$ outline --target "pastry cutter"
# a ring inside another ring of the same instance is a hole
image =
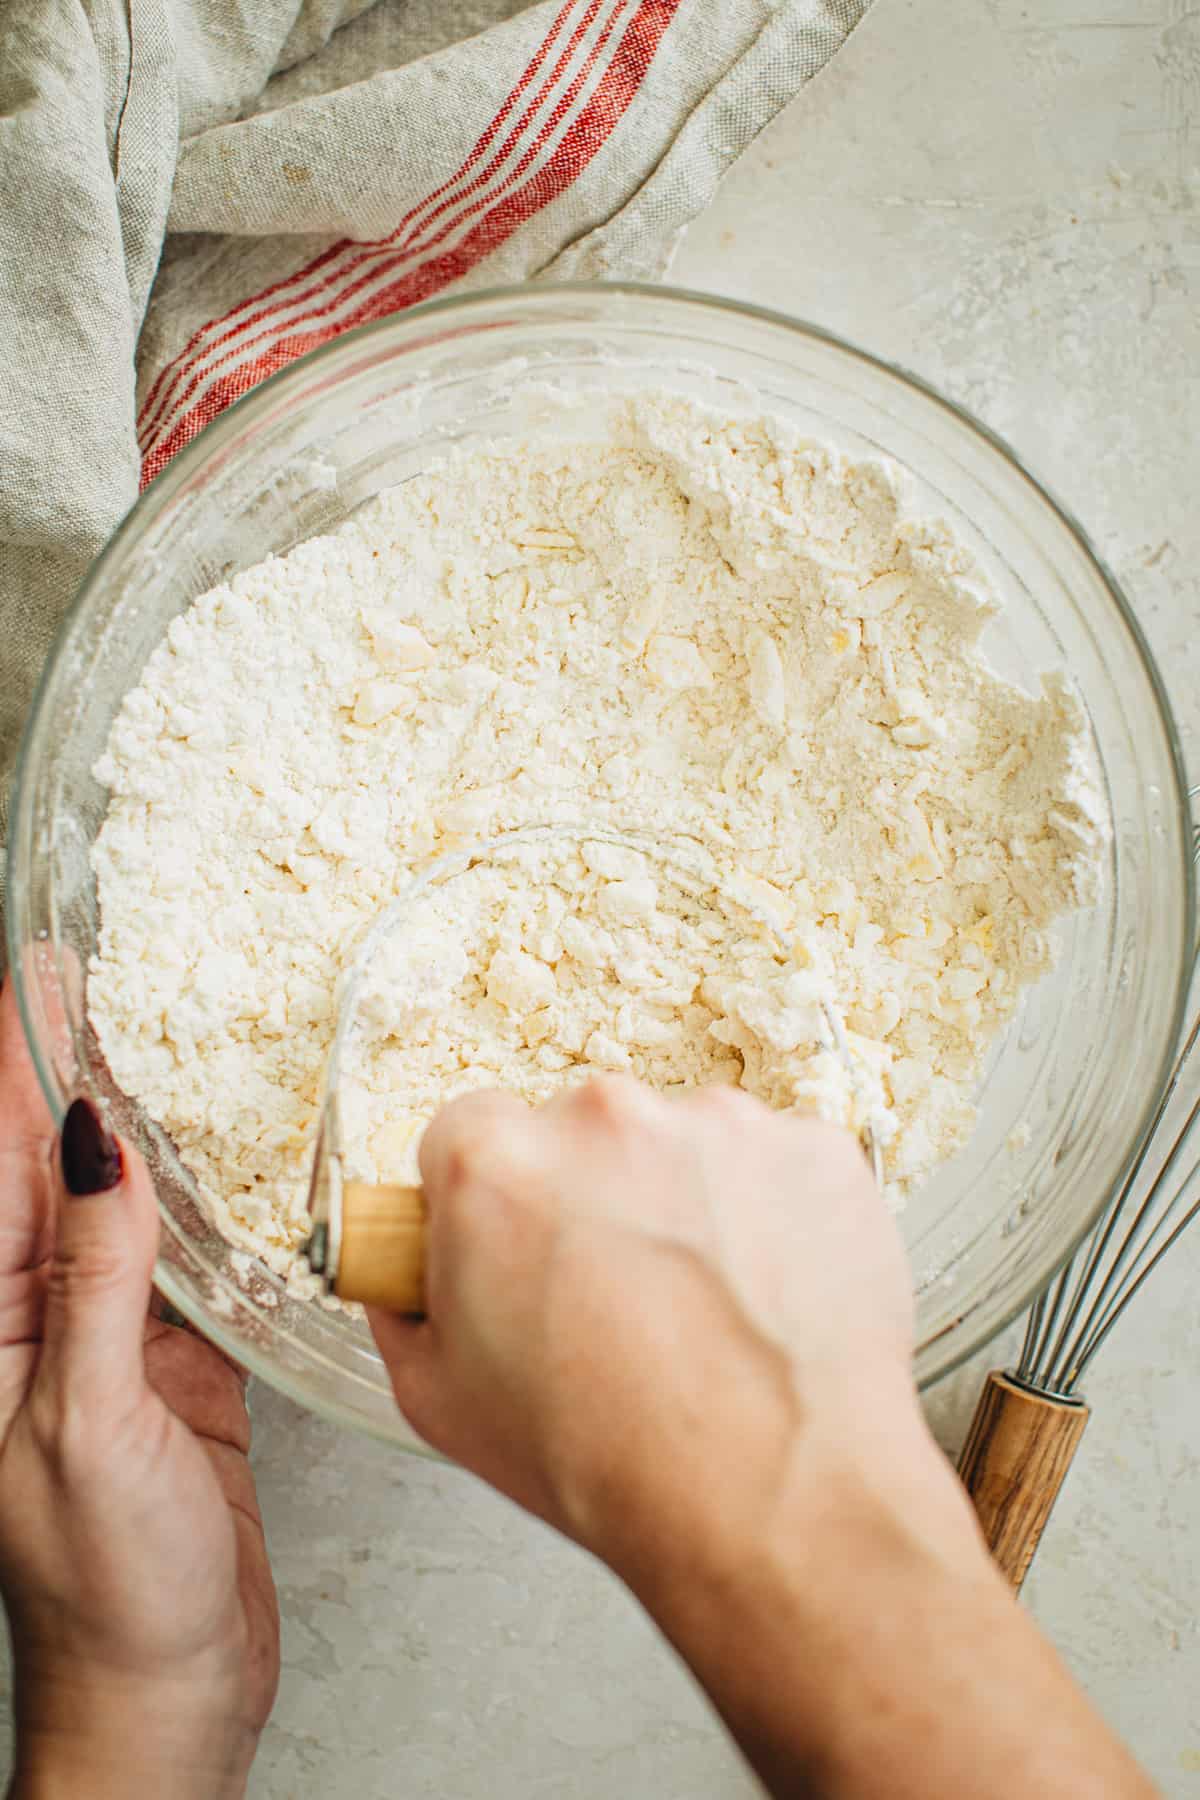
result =
[[[504,854],[512,846],[542,843],[599,841],[634,850],[667,869],[680,887],[694,895],[720,893],[778,938],[785,933],[757,899],[738,892],[739,877],[721,875],[709,853],[691,839],[668,842],[591,824],[526,827],[503,833],[485,843],[440,858],[401,892],[365,934],[353,959],[339,999],[337,1027],[327,1066],[323,1101],[308,1198],[312,1230],[302,1253],[329,1295],[415,1317],[424,1316],[428,1213],[421,1187],[359,1181],[346,1177],[339,1099],[339,1074],[364,974],[383,937],[402,927],[415,900],[434,887]],[[854,1057],[838,1010],[827,1000],[821,1000],[829,1040],[853,1078]],[[882,1186],[883,1166],[878,1132],[868,1118],[859,1137],[877,1182]]]

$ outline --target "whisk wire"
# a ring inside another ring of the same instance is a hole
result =
[[[1199,1157],[1178,1185],[1150,1234],[1122,1278],[1107,1296],[1101,1295],[1102,1305],[1094,1309],[1081,1334],[1079,1349],[1068,1373],[1068,1381],[1077,1381],[1124,1309],[1187,1226],[1200,1212],[1200,1193],[1196,1196],[1181,1218],[1175,1219],[1179,1206],[1192,1191],[1200,1166]]]
[[[1052,1372],[1062,1359],[1069,1339],[1096,1274],[1104,1259],[1168,1106],[1182,1066],[1181,1058],[1145,1132],[1124,1178],[1116,1201],[1098,1223],[1082,1253],[1077,1253],[1060,1276],[1052,1315],[1040,1340],[1039,1357],[1044,1369],[1038,1378],[1040,1385],[1054,1386]],[[1070,1299],[1055,1336],[1061,1305],[1062,1294],[1073,1272],[1075,1276]],[[1191,1035],[1194,1041],[1199,1020]]]
[[[1071,1373],[1072,1384],[1078,1380],[1109,1334],[1125,1307],[1133,1298],[1157,1265],[1173,1246],[1185,1230],[1200,1214],[1200,1195],[1180,1220],[1152,1259],[1145,1266],[1135,1280],[1128,1284],[1118,1300],[1109,1309],[1102,1323],[1083,1347]]]
[[[1185,1123],[1136,1212],[1106,1276],[1106,1283],[1109,1288],[1118,1281],[1153,1214],[1160,1197],[1184,1151],[1191,1131],[1200,1115],[1200,1095],[1189,1112]],[[1162,1209],[1163,1216],[1173,1207],[1186,1187],[1186,1177],[1166,1209]],[[1161,1223],[1161,1219],[1139,1251],[1138,1257],[1148,1249]],[[1090,1314],[1082,1329],[1086,1331],[1090,1322]]]
[[[1071,1302],[1052,1345],[1046,1350],[1049,1333],[1043,1338],[1040,1381],[1057,1393],[1070,1391],[1064,1386],[1068,1372],[1078,1361],[1078,1347],[1095,1321],[1096,1309],[1112,1291],[1112,1283],[1124,1267],[1160,1197],[1162,1183],[1168,1179],[1200,1110],[1200,1098],[1190,1110],[1186,1123],[1148,1189],[1115,1252],[1115,1256],[1090,1307],[1087,1302],[1097,1276],[1114,1244],[1114,1240],[1155,1143],[1159,1129],[1200,1036],[1200,1020],[1198,1016],[1174,1065],[1171,1076],[1121,1186],[1118,1197],[1094,1232],[1074,1285]]]
[[[1155,1151],[1159,1133],[1200,1037],[1200,1012],[1191,1025],[1148,1127],[1143,1133],[1115,1197],[1086,1242],[1031,1308],[1016,1373],[1024,1382],[1048,1394],[1070,1398],[1082,1374],[1126,1306],[1186,1227],[1200,1216],[1200,1195],[1180,1214],[1200,1170],[1199,1157],[1163,1202],[1200,1114],[1200,1093],[1156,1171],[1147,1180],[1147,1165]],[[1200,825],[1192,828],[1193,863],[1200,864]],[[1199,784],[1188,792],[1191,803],[1200,799]],[[1200,965],[1200,939],[1198,935],[1193,974]],[[1138,1192],[1142,1197],[1131,1212],[1131,1201]]]
[[[1123,1282],[1127,1283],[1136,1276],[1147,1259],[1156,1260],[1160,1243],[1178,1208],[1191,1191],[1196,1177],[1200,1170],[1200,1157],[1198,1157],[1182,1178],[1123,1277]]]
[[[1042,1292],[1027,1313],[1024,1339],[1018,1365],[1021,1369],[1027,1368],[1031,1363],[1043,1314],[1046,1306],[1046,1292]]]
[[[1062,1310],[1069,1283],[1077,1261],[1077,1256],[1068,1261],[1051,1287],[1041,1297],[1038,1325],[1030,1351],[1029,1365],[1022,1361],[1020,1373],[1032,1375],[1036,1374],[1036,1360],[1041,1351],[1051,1339]]]

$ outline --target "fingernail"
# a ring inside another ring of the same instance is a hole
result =
[[[123,1172],[122,1154],[118,1142],[105,1127],[98,1111],[91,1101],[82,1097],[73,1101],[66,1114],[61,1133],[61,1158],[64,1181],[69,1193],[74,1196],[92,1195],[112,1189],[120,1182]]]

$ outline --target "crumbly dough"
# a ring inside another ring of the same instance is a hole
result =
[[[504,838],[468,868],[456,857],[446,878],[413,898],[403,894],[386,910],[355,958],[339,1008],[345,1031],[336,1071],[349,1172],[365,1180],[417,1179],[416,1150],[424,1123],[447,1095],[482,1083],[502,1085],[533,1102],[605,1069],[632,1074],[666,1092],[715,1083],[745,1086],[776,1108],[798,1106],[890,1139],[895,1123],[878,1058],[846,1052],[829,971],[801,933],[781,928],[779,897],[765,882],[726,872],[688,843],[665,838],[645,845],[590,836],[590,828],[531,843]]]
[[[603,841],[526,851],[429,889],[371,967],[342,1095],[351,1161],[368,1177],[403,1173],[425,1120],[444,1097],[483,1082],[535,1097],[596,1069],[626,1069],[662,1086],[739,1080],[778,1106],[797,1105],[881,1130],[892,1188],[899,1195],[969,1134],[979,1062],[1026,985],[1049,967],[1052,920],[1093,899],[1106,828],[1078,700],[1056,676],[1030,695],[991,673],[975,646],[995,602],[969,552],[943,522],[911,516],[898,470],[849,461],[769,420],[728,420],[675,396],[595,401],[586,442],[542,430],[531,441],[447,454],[421,476],[381,495],[340,530],[241,573],[176,619],[122,708],[96,773],[113,797],[94,851],[102,927],[88,982],[91,1017],[115,1077],[170,1133],[226,1235],[296,1282],[307,1175],[339,983],[372,921],[430,860],[508,829],[559,822],[694,842],[719,874],[705,905],[656,860]],[[853,1073],[831,1045],[821,1003],[832,996],[845,1023]],[[749,927],[736,894],[773,929]]]

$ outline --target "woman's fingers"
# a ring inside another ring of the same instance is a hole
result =
[[[67,1112],[61,1140],[61,1188],[54,1245],[47,1282],[43,1345],[34,1391],[85,1416],[125,1409],[136,1401],[144,1386],[142,1342],[158,1233],[156,1200],[149,1176],[138,1154],[109,1134],[92,1102],[80,1098]]]
[[[436,1114],[422,1138],[419,1155],[420,1170],[430,1204],[434,1206],[446,1191],[466,1181],[486,1180],[503,1169],[506,1174],[513,1159],[519,1161],[529,1132],[530,1108],[510,1093],[482,1088],[453,1099]]]
[[[11,981],[0,986],[0,1275],[12,1275],[35,1268],[48,1254],[53,1214],[53,1187],[50,1152],[53,1141],[53,1123],[27,1050]]]
[[[437,1403],[439,1350],[436,1327],[432,1321],[418,1321],[389,1313],[379,1307],[369,1306],[367,1310],[368,1323],[389,1375],[397,1405],[410,1425],[436,1448],[447,1448],[440,1433]]]

